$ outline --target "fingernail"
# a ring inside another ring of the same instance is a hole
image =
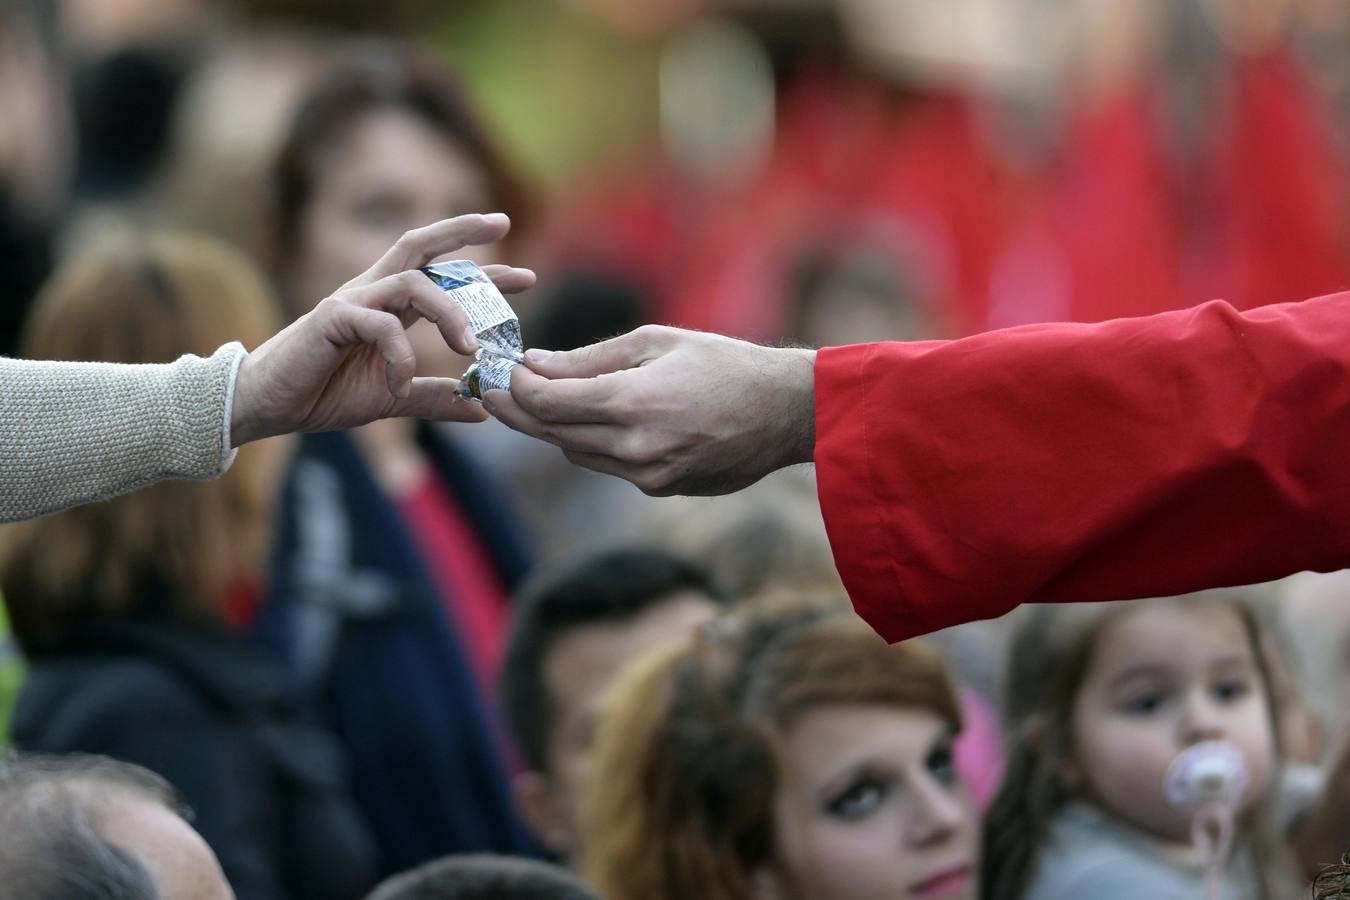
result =
[[[477,338],[472,326],[466,326],[464,333],[465,344],[470,353],[475,352],[478,348]]]
[[[533,364],[541,364],[546,362],[552,355],[551,351],[539,349],[531,349],[526,351],[524,355],[527,362]]]
[[[502,223],[509,224],[509,218],[506,214],[498,212],[484,214],[483,218],[489,222],[495,224]]]
[[[495,414],[496,405],[493,398],[494,391],[490,391],[484,395],[481,401],[483,407],[488,413]]]

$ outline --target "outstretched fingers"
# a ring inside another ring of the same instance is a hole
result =
[[[386,381],[391,395],[396,398],[407,398],[416,368],[416,357],[402,322],[389,312],[348,303],[326,301],[315,310],[320,314],[325,335],[332,344],[341,349],[363,344],[373,346],[386,364]]]
[[[466,246],[488,244],[499,240],[507,234],[510,228],[509,218],[501,213],[463,215],[440,221],[405,233],[378,262],[348,285],[364,284],[411,269],[419,268],[444,255],[455,252]]]
[[[659,326],[644,326],[627,334],[574,350],[553,352],[534,350],[526,351],[525,360],[530,369],[548,379],[585,379],[637,367],[665,352],[669,343],[669,330]]]
[[[339,292],[338,298],[357,306],[386,311],[396,316],[405,327],[420,317],[435,324],[448,345],[458,353],[470,356],[477,348],[477,342],[464,309],[422,273],[415,270],[408,270],[381,279],[371,284],[350,288]]]
[[[550,424],[577,424],[581,423],[612,424],[618,423],[622,416],[617,394],[618,387],[612,378],[571,378],[551,379],[542,377],[522,364],[512,369],[510,397],[514,404],[535,419]]]
[[[498,264],[484,266],[483,271],[503,293],[518,293],[533,287],[538,279],[536,275],[531,269]]]
[[[556,423],[543,420],[522,408],[507,391],[489,391],[484,400],[484,407],[495,417],[512,429],[553,444],[565,450],[623,456],[633,451],[632,430],[614,424],[580,423]]]

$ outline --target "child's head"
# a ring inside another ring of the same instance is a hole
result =
[[[978,846],[978,814],[953,766],[952,746],[961,724],[957,701],[939,657],[920,643],[888,646],[848,612],[802,607],[723,618],[697,639],[656,652],[626,672],[597,743],[597,769],[606,773],[583,817],[586,875],[611,900],[669,900],[694,896],[747,900],[752,897],[866,898],[923,896],[974,897]]]
[[[1019,897],[1054,814],[1068,801],[1087,802],[1160,842],[1188,844],[1192,813],[1169,804],[1163,786],[1168,768],[1181,752],[1203,741],[1227,741],[1240,752],[1250,778],[1236,811],[1247,820],[1266,795],[1277,757],[1270,680],[1256,617],[1233,591],[1219,591],[1185,597],[1123,603],[1039,607],[1027,611],[1014,636],[1008,685],[1010,752],[1005,784],[988,815],[985,881],[990,897]]]

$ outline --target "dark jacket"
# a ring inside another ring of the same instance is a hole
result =
[[[256,633],[281,653],[315,697],[319,715],[343,743],[352,762],[354,792],[374,832],[382,854],[382,872],[391,873],[452,852],[531,853],[536,847],[517,817],[512,804],[496,712],[481,696],[459,637],[445,611],[441,593],[396,505],[382,492],[347,434],[305,435],[283,495],[271,594],[255,621]],[[521,578],[528,562],[520,529],[505,500],[477,467],[441,435],[423,429],[423,447],[483,542],[501,583],[509,589]]]
[[[145,766],[171,781],[195,813],[193,823],[217,855],[240,900],[345,900],[360,897],[375,879],[375,853],[369,833],[346,788],[346,769],[337,743],[300,709],[281,669],[264,653],[224,629],[131,619],[90,624],[56,642],[25,648],[31,666],[14,714],[13,736],[20,749],[53,753],[77,752],[101,754]]]

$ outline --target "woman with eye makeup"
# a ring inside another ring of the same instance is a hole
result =
[[[976,898],[979,857],[979,815],[953,762],[953,746],[961,727],[958,701],[938,655],[920,643],[889,646],[849,613],[796,604],[776,611],[752,611],[715,622],[696,637],[673,644],[633,664],[617,686],[597,740],[595,770],[605,777],[593,786],[582,820],[582,872],[610,900],[671,900],[698,896],[732,900],[872,900],[876,898]]]

